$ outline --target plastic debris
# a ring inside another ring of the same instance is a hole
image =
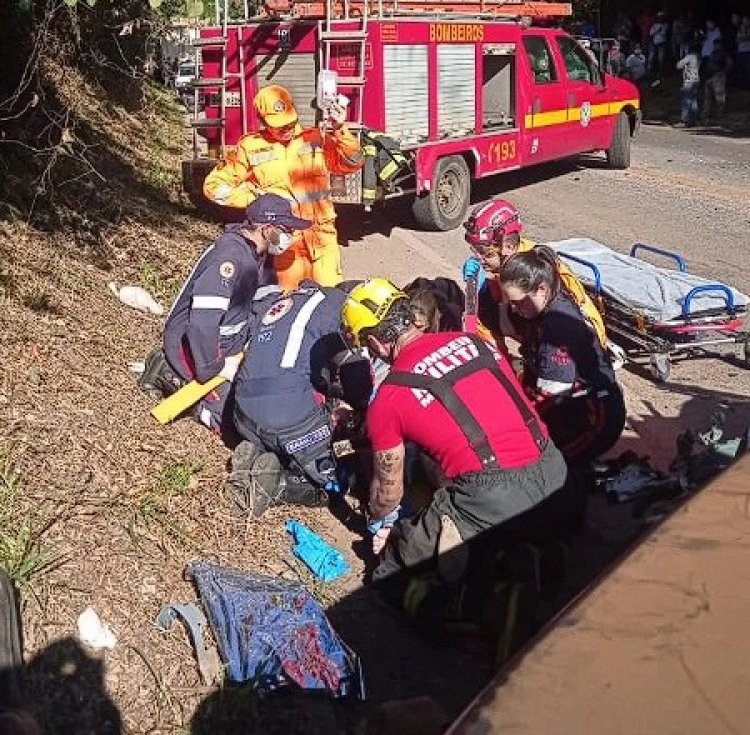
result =
[[[124,304],[138,310],[160,316],[164,314],[164,307],[156,301],[150,293],[142,287],[129,285],[125,286],[120,286],[114,282],[109,282],[108,287],[113,294]]]
[[[209,685],[220,680],[223,669],[217,650],[206,643],[204,634],[208,627],[208,623],[202,611],[193,603],[184,604],[176,603],[170,603],[162,607],[156,621],[157,627],[163,631],[168,631],[179,619],[183,622],[189,633],[196,655],[201,679],[204,684]]]
[[[107,625],[103,623],[94,609],[89,606],[78,617],[77,622],[78,636],[81,642],[95,650],[108,649],[113,649],[117,642],[117,638]]]
[[[624,467],[617,475],[606,482],[606,491],[619,502],[624,502],[638,495],[651,486],[658,476],[648,465],[640,464],[630,464]]]
[[[320,580],[327,582],[334,581],[350,570],[343,555],[305,525],[295,520],[288,520],[285,525],[286,529],[293,537],[295,544],[293,551],[296,557],[300,559]]]

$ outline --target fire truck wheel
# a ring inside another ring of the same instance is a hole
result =
[[[609,167],[613,169],[627,169],[630,165],[630,151],[631,147],[630,124],[628,116],[625,112],[620,112],[613,132],[613,136],[611,146],[606,152]]]
[[[413,205],[413,213],[418,223],[427,230],[447,231],[458,227],[466,216],[470,201],[470,174],[467,164],[461,156],[448,156],[440,159],[437,164],[431,191],[416,198]]]

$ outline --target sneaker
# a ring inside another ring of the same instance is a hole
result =
[[[281,482],[282,470],[278,457],[273,452],[262,452],[249,442],[242,442],[235,452],[245,445],[237,457],[232,457],[232,469],[226,481],[227,492],[232,502],[232,514],[236,516],[244,516],[249,514],[256,518],[261,516],[267,508],[282,502],[283,486]],[[250,447],[256,448],[255,456],[250,463],[253,452]]]
[[[232,454],[230,461],[230,467],[232,472],[239,471],[250,471],[254,462],[262,452],[262,449],[252,442],[244,440],[237,445]]]
[[[250,470],[232,471],[227,478],[225,486],[232,505],[231,510],[232,515],[236,517],[241,517],[246,515],[252,510],[251,501],[252,494],[251,489],[253,482],[252,472]]]

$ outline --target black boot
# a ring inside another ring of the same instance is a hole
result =
[[[156,348],[146,357],[144,371],[138,380],[138,384],[142,391],[155,398],[160,399],[171,395],[184,385],[185,381],[173,371],[169,365],[161,348]]]
[[[326,496],[325,492],[311,483],[310,483],[306,476],[285,472],[281,480],[283,502],[291,504],[312,507],[320,506],[326,504]]]

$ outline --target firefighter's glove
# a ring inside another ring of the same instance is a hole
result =
[[[235,376],[244,356],[242,352],[226,357],[223,367],[219,374],[228,381],[232,381]]]
[[[468,281],[473,278],[476,278],[478,289],[482,287],[486,279],[486,273],[478,259],[474,257],[470,257],[463,263],[462,274],[465,281]]]

